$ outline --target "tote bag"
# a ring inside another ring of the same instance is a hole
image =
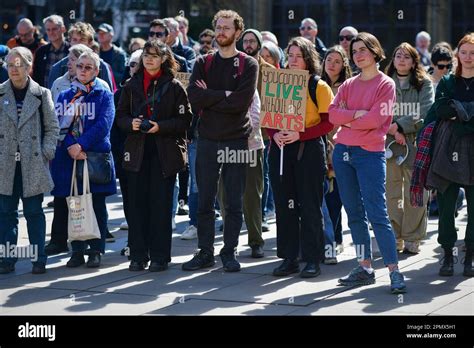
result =
[[[92,239],[100,239],[101,236],[96,217],[93,208],[92,195],[90,191],[89,175],[87,161],[84,161],[83,184],[83,195],[78,195],[76,172],[76,159],[73,165],[70,196],[66,198],[68,206],[68,237],[70,241],[84,241]]]

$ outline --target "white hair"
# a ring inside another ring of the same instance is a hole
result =
[[[23,18],[18,22],[17,27],[17,28],[21,25],[27,26],[29,28],[34,28],[34,26],[31,20],[27,18]]]
[[[423,31],[419,32],[416,36],[416,42],[420,41],[418,40],[421,39],[425,39],[431,41],[431,37],[429,33],[425,31]]]
[[[51,15],[43,19],[43,24],[45,24],[48,22],[50,22],[58,26],[64,26],[64,21],[62,16],[56,15]]]
[[[100,59],[98,55],[94,52],[92,50],[90,51],[86,51],[81,54],[78,59],[79,60],[84,59],[82,58],[87,58],[93,61],[94,64],[96,69],[99,69],[100,65]]]
[[[355,28],[351,26],[345,26],[347,27],[343,27],[340,31],[341,34],[344,31],[349,31],[352,35],[357,36],[358,32],[359,31]]]
[[[271,41],[272,42],[276,45],[278,46],[278,40],[276,36],[272,32],[268,31],[263,31],[261,32],[262,36],[266,36],[267,37],[267,41]]]
[[[171,31],[171,28],[174,31],[178,31],[179,29],[179,25],[178,21],[171,17],[167,17],[169,18],[164,18],[164,21],[169,30]]]
[[[310,22],[312,26],[316,29],[318,28],[316,21],[313,19],[308,17],[308,18],[303,19],[301,22],[301,26],[302,26],[304,22]]]
[[[77,58],[78,58],[85,52],[93,52],[93,50],[89,47],[83,44],[77,44],[69,48],[69,53],[71,53]]]
[[[135,51],[131,54],[129,61],[129,65],[132,62],[139,62],[142,54],[143,53],[143,49],[139,49]]]
[[[31,67],[33,64],[33,56],[30,50],[26,48],[21,46],[17,46],[10,50],[5,59],[7,62],[9,58],[14,55],[19,56],[22,61],[27,67]]]

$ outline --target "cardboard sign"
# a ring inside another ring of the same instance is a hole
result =
[[[260,121],[261,127],[266,128],[303,132],[305,128],[306,104],[307,100],[309,72],[305,70],[274,69],[264,67],[262,71],[261,98],[261,108]]]
[[[182,83],[184,88],[187,89],[188,85],[189,85],[189,81],[191,74],[192,73],[188,73],[178,72],[176,76],[176,79],[180,81]]]

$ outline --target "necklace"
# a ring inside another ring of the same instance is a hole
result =
[[[470,83],[468,84],[466,83],[465,78],[462,77],[462,80],[466,86],[466,90],[468,91],[470,90],[470,86],[474,80],[474,78],[468,78],[471,79]]]

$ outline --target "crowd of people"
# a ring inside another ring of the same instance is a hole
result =
[[[337,256],[344,251],[341,218],[344,206],[357,256],[357,266],[338,282],[345,287],[375,283],[370,229],[372,229],[389,275],[391,293],[405,293],[406,283],[398,267],[399,253],[418,254],[426,236],[428,216],[433,209],[439,216],[438,241],[445,252],[439,275],[452,277],[457,233],[454,217],[466,196],[468,216],[465,240],[464,276],[473,277],[474,219],[474,33],[465,34],[454,50],[446,41],[435,44],[431,52],[429,33],[417,33],[415,46],[405,41],[395,48],[384,72],[379,65],[387,57],[377,37],[348,25],[340,30],[337,44],[327,48],[318,35],[318,25],[312,17],[301,20],[300,33],[282,50],[274,33],[245,28],[243,19],[235,11],[221,10],[214,16],[211,29],[202,30],[197,41],[188,36],[189,20],[183,17],[156,19],[149,23],[148,40],[132,38],[127,52],[113,43],[114,28],[105,22],[94,29],[90,23],[75,22],[66,30],[62,16],[52,15],[42,20],[48,43],[28,18],[18,21],[17,35],[0,48],[0,245],[16,245],[18,237],[18,205],[21,197],[30,243],[38,246],[39,256],[33,263],[32,274],[45,274],[48,256],[68,251],[68,203],[76,162],[113,163],[108,179],[90,178],[90,191],[101,238],[71,241],[72,253],[66,267],[100,267],[106,241],[114,240],[108,229],[107,197],[116,193],[119,180],[125,219],[120,228],[128,230],[128,246],[121,253],[130,257],[129,271],[165,271],[171,259],[172,238],[176,214],[189,215],[189,224],[180,237],[185,240],[197,240],[198,252],[181,267],[186,272],[214,266],[215,220],[220,210],[224,244],[219,253],[225,272],[238,272],[241,267],[236,255],[242,224],[245,219],[252,258],[265,258],[263,232],[269,231],[269,221],[276,217],[277,255],[283,261],[272,273],[277,277],[297,273],[305,279],[319,276],[321,263],[337,265]],[[309,73],[304,132],[260,127],[262,69],[303,69]],[[46,225],[42,202],[48,192],[53,196],[54,214],[49,245],[45,245]],[[217,155],[222,151],[253,152],[253,162],[224,161]],[[17,258],[4,256],[0,261],[0,274],[14,272]],[[187,89],[176,77],[178,72],[191,73]]]

